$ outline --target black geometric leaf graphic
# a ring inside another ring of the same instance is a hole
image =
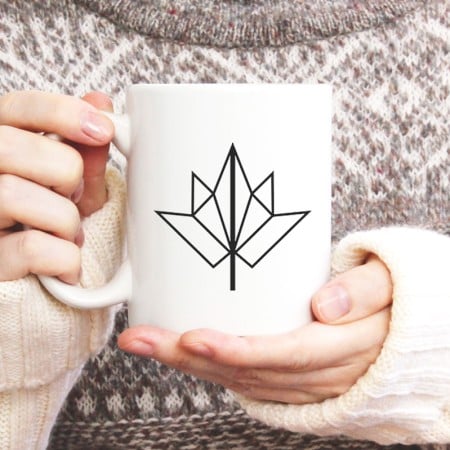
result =
[[[190,212],[155,211],[161,219],[207,263],[214,268],[228,258],[230,269],[230,290],[236,290],[236,261],[240,260],[252,269],[291,232],[311,211],[275,213],[274,172],[270,174],[253,189],[250,184],[233,143],[229,150],[214,187],[209,186],[193,171],[191,177],[191,205]]]

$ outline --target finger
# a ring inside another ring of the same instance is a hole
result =
[[[340,326],[327,325],[315,322],[293,332],[282,335],[268,336],[238,337],[221,333],[213,330],[195,330],[182,334],[179,340],[179,346],[193,355],[200,356],[212,361],[219,365],[232,367],[276,369],[295,372],[310,371],[339,365],[353,355],[365,352],[374,346],[380,348],[386,335],[389,321],[389,311],[388,309],[366,319]],[[139,332],[134,337],[153,348],[152,356],[158,359],[167,360],[164,351],[164,344],[159,333],[146,327],[141,327]]]
[[[74,242],[80,230],[80,217],[76,206],[68,199],[40,185],[13,175],[8,174],[6,175],[0,175],[0,229],[6,229],[13,226],[17,223],[23,224],[49,232],[57,236]]]
[[[164,364],[207,381],[219,384],[242,394],[255,390],[263,391],[265,389],[255,384],[248,383],[248,374],[243,375],[242,380],[236,377],[237,373],[236,368],[227,366],[220,365],[202,357],[194,355],[179,346],[179,335],[170,331],[149,326],[139,326],[127,329],[118,336],[118,345],[122,350],[139,356],[156,359]],[[271,388],[266,391],[276,391]]]
[[[379,353],[379,348],[376,346],[363,353],[356,354],[349,360],[342,360],[339,365],[315,370],[301,372],[297,372],[282,370],[243,368],[237,368],[230,376],[225,368],[223,375],[227,375],[236,385],[261,387],[274,390],[280,389],[289,390],[298,390],[315,395],[322,395],[328,397],[340,395],[345,392],[366,372],[368,368],[375,360]]]
[[[348,391],[362,374],[360,371],[353,372],[351,368],[346,366],[342,368],[335,368],[305,373],[283,374],[289,381],[288,383],[284,378],[278,385],[276,382],[277,378],[277,374],[272,371],[267,371],[267,376],[261,375],[262,370],[257,371],[257,379],[261,381],[249,380],[238,375],[232,382],[225,382],[224,386],[244,396],[257,400],[282,402],[292,404],[302,404],[318,402],[341,395]],[[311,384],[304,383],[308,378]]]
[[[31,273],[42,275],[56,276],[67,283],[74,284],[79,281],[81,262],[79,248],[74,244],[65,240],[60,239],[38,230],[29,230],[20,232],[12,233],[0,239],[0,273],[0,281],[7,281],[19,279]]]
[[[69,197],[75,192],[81,181],[83,173],[83,161],[78,152],[70,146],[36,134],[7,126],[0,126],[0,173],[13,174],[51,188],[62,195]]]
[[[84,164],[84,180],[83,193],[78,203],[78,207],[82,216],[88,216],[103,206],[107,199],[107,194],[105,180],[106,165],[108,160],[109,144],[94,147],[82,144],[78,144],[74,146],[81,154]],[[104,94],[97,92],[92,92],[85,95],[82,99],[95,106],[98,110],[113,112],[113,107],[110,98]]]
[[[180,335],[171,331],[151,326],[142,325],[126,329],[119,335],[117,343],[121,350],[143,357],[155,359],[166,365],[196,376],[199,378],[223,385],[227,387],[231,387],[235,379],[234,374],[237,371],[235,367],[224,366],[203,357],[203,355],[197,356],[186,350],[179,345],[179,341]]]
[[[92,105],[81,99],[72,96],[36,91],[16,91],[0,97],[0,124],[31,131],[55,133],[69,140],[89,145],[104,145],[112,139],[114,129],[112,123]]]
[[[166,352],[175,352],[178,346],[179,334],[167,330],[145,325],[128,328],[119,335],[117,342],[119,347],[124,351],[147,357],[152,357],[155,349],[154,342],[159,342],[163,345],[166,345]]]
[[[321,288],[312,298],[312,308],[315,318],[324,323],[342,324],[361,319],[381,310],[392,303],[392,283],[390,273],[386,266],[376,256],[372,255],[366,263],[341,274]]]
[[[154,358],[169,366],[209,381],[224,384],[228,382],[227,376],[224,376],[224,368],[200,356],[194,355],[188,352],[179,345],[179,339],[180,335],[171,331],[150,326],[136,326],[125,330],[119,335],[117,343],[120,349],[129,353],[148,358]],[[228,374],[232,369],[228,368]]]
[[[118,342],[121,349],[143,356],[155,358],[163,363],[206,380],[220,384],[243,395],[256,399],[301,404],[320,401],[340,395],[347,391],[375,360],[378,355],[387,330],[387,324],[389,320],[389,308],[363,321],[358,328],[354,324],[338,327],[318,325],[330,329],[347,329],[348,342],[341,341],[349,350],[351,357],[332,362],[335,366],[305,372],[286,369],[279,370],[239,367],[222,364],[217,361],[185,351],[179,344],[180,336],[169,331],[147,326],[142,326],[129,329],[120,334]],[[355,343],[370,335],[366,348],[355,347]],[[293,369],[289,363],[285,365]]]
[[[244,386],[237,384],[231,384],[225,387],[239,394],[254,400],[265,401],[271,401],[292,404],[306,404],[319,402],[331,397],[335,397],[336,395],[327,396],[322,394],[316,394],[308,392],[305,392],[299,389],[273,389],[256,386]]]

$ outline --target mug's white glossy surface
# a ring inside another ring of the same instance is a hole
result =
[[[329,278],[331,178],[331,88],[326,85],[135,85],[128,89],[126,118],[113,120],[122,128],[119,144],[128,150],[128,178],[127,239],[132,282],[129,315],[130,325],[152,324],[180,332],[199,327],[208,327],[239,335],[270,334],[288,331],[310,321],[310,296]]]

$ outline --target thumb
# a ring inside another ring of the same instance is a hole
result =
[[[341,324],[356,321],[374,314],[382,310],[392,302],[392,282],[389,270],[377,256],[371,255],[365,263],[339,275],[320,289],[312,298],[312,308],[315,318],[322,323]]]
[[[83,192],[77,206],[82,216],[88,216],[103,206],[107,199],[107,195],[105,179],[106,166],[108,159],[109,144],[98,146],[91,146],[80,144],[74,144],[75,148],[79,151],[83,159],[84,165],[83,184],[80,188]],[[108,96],[99,92],[92,92],[85,95],[83,99],[100,110],[112,112],[113,108],[112,103]]]

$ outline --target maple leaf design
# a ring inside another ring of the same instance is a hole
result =
[[[164,211],[155,211],[157,215],[207,263],[214,268],[228,258],[230,267],[230,291],[236,290],[236,261],[240,260],[252,269],[268,255],[311,211],[304,211],[281,213],[275,213],[274,188],[274,171],[253,189],[250,184],[234,145],[232,143],[214,187],[210,187],[192,171],[191,178],[191,209],[188,213]]]

